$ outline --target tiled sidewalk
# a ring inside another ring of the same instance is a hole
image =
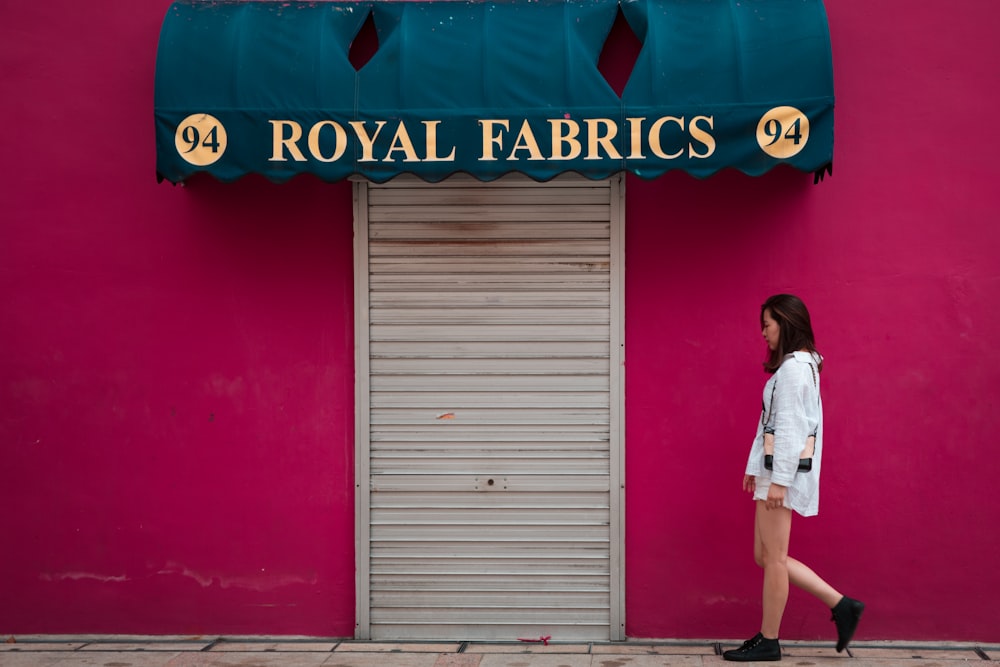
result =
[[[696,667],[725,664],[719,652],[739,642],[648,642],[556,644],[461,642],[424,643],[200,638],[62,638],[32,637],[11,639],[0,645],[0,667],[459,667]],[[804,667],[890,667],[897,664],[912,667],[952,667],[1000,662],[1000,645],[947,644],[859,643],[848,653],[837,654],[831,646],[808,642],[783,642],[783,663]]]

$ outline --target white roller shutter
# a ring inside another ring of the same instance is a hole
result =
[[[602,640],[623,638],[621,557],[622,253],[621,178],[596,182],[569,176],[543,185],[518,176],[487,184],[455,176],[439,185],[398,178],[387,184],[356,183],[358,395],[358,637],[380,639],[515,639],[519,637]]]

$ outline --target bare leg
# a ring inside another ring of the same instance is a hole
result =
[[[834,588],[805,564],[787,555],[788,543],[788,536],[784,540],[785,558],[785,566],[787,570],[789,583],[813,595],[823,602],[829,608],[833,608],[843,597],[841,593]],[[755,543],[754,552],[755,560],[760,567],[765,568],[764,551],[764,546],[761,536],[760,520],[755,523]],[[757,513],[764,512],[766,520],[768,512],[763,502],[757,502]],[[789,523],[788,534],[790,534],[790,528],[791,516],[789,511]],[[770,510],[771,514],[778,510]]]
[[[844,596],[835,589],[807,566],[794,558],[788,557],[787,562],[788,574],[790,583],[820,599],[827,607],[832,609],[840,600]]]
[[[757,501],[756,506],[755,531],[755,559],[764,569],[762,633],[765,638],[778,639],[781,620],[788,596],[789,578],[788,556],[791,522],[791,510],[787,508],[777,508],[768,510],[764,501]]]
[[[755,511],[755,530],[754,557],[758,565],[764,569],[764,581],[762,601],[763,610],[760,634],[766,639],[778,640],[780,625],[787,599],[789,583],[793,584],[818,598],[832,610],[838,636],[836,648],[838,652],[844,650],[852,639],[865,606],[862,602],[843,596],[809,567],[787,555],[789,545],[792,513],[788,508],[773,508],[769,510],[765,501],[757,501]],[[749,652],[758,650],[759,646],[749,647],[747,641],[743,648],[725,652],[725,660],[780,659],[780,655],[763,658],[748,657]]]

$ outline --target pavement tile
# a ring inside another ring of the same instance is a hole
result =
[[[851,646],[850,651],[856,658],[877,659],[925,659],[958,660],[967,659],[982,660],[972,648],[966,650],[925,648],[870,648],[862,646],[857,647]],[[836,655],[835,649],[830,649],[829,654]]]
[[[591,667],[701,667],[704,663],[703,656],[693,655],[660,654],[656,655],[615,655],[603,654],[592,656]]]
[[[251,642],[221,641],[210,648],[212,652],[248,651],[287,652],[331,652],[339,644],[335,642]]]
[[[549,644],[525,642],[516,644],[470,644],[466,649],[465,653],[504,654],[585,654],[590,652],[590,644],[563,644],[549,643]]]
[[[434,663],[434,667],[479,667],[480,663],[482,659],[482,655],[464,654],[440,654]]]
[[[321,667],[434,667],[439,655],[431,653],[393,653],[381,652],[371,653],[353,652],[341,653],[335,652],[327,657]]]
[[[592,667],[592,656],[585,654],[541,654],[535,653],[527,654],[523,653],[517,654],[512,653],[500,654],[484,654],[479,667]]]
[[[6,652],[0,655],[0,664],[4,667],[56,667],[65,657],[65,652],[30,651],[32,652]]]
[[[714,645],[707,643],[701,645],[646,644],[596,645],[592,647],[591,653],[595,655],[602,655],[607,654],[623,656],[642,655],[714,655]]]
[[[208,641],[200,642],[96,642],[83,644],[79,651],[130,651],[140,652],[144,651],[151,652],[165,651],[169,652],[176,651],[201,651],[212,643]]]
[[[85,644],[85,642],[15,642],[5,643],[0,643],[0,652],[11,651],[59,651],[76,650]]]
[[[303,652],[285,653],[253,651],[249,652],[209,652],[179,653],[162,665],[164,667],[321,667],[332,654]],[[114,667],[113,663],[118,662],[117,667],[125,667],[134,654],[119,655],[117,661],[113,659],[104,665]]]
[[[996,663],[984,661],[977,656],[974,661],[967,659],[956,660],[909,658],[882,658],[878,659],[856,658],[849,663],[835,662],[835,659],[823,660],[815,664],[822,667],[898,667],[955,667],[975,665],[980,664],[986,666]]]
[[[174,657],[181,654],[163,651],[151,652],[139,652],[135,651],[123,652],[116,651],[111,652],[92,651],[88,652],[77,651],[60,653],[58,659],[49,664],[53,667],[166,667]],[[6,667],[6,663],[0,663]],[[188,655],[198,655],[192,653]]]
[[[458,643],[409,643],[387,642],[341,642],[334,651],[338,653],[349,652],[363,652],[367,653],[380,652],[405,653],[442,653],[457,652],[462,645]]]

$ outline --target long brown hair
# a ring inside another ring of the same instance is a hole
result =
[[[786,355],[799,350],[805,350],[816,355],[819,359],[817,364],[818,370],[822,371],[822,360],[817,351],[809,313],[802,299],[790,294],[778,294],[767,299],[761,307],[760,313],[761,327],[763,329],[764,312],[769,310],[772,318],[780,327],[779,341],[775,349],[770,351],[769,357],[763,364],[766,372],[773,373],[780,367]]]

